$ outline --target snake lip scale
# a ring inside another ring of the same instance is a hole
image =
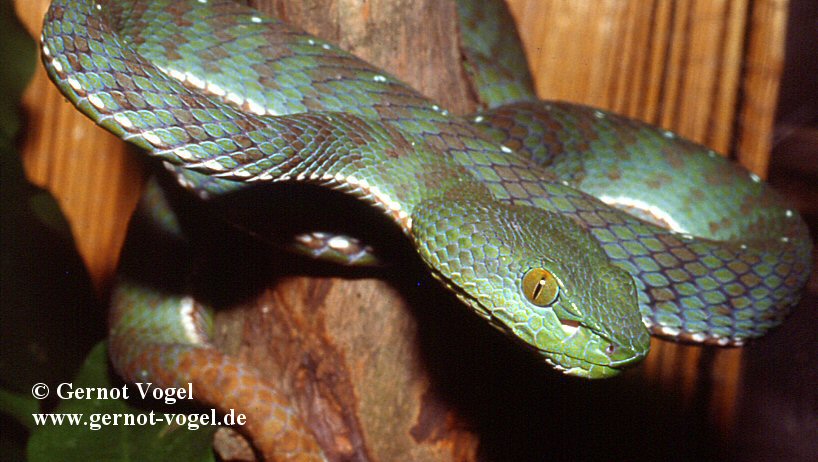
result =
[[[203,201],[276,182],[308,182],[347,193],[382,212],[406,235],[432,274],[478,316],[539,353],[547,364],[566,374],[590,378],[610,377],[647,356],[651,334],[672,340],[725,346],[738,345],[780,324],[797,301],[810,272],[811,241],[801,216],[759,178],[710,150],[665,130],[596,108],[536,98],[516,34],[498,25],[511,22],[500,4],[490,0],[458,1],[464,66],[484,110],[465,117],[453,115],[392,76],[326,42],[229,0],[153,1],[54,0],[45,18],[41,40],[42,60],[52,81],[76,108],[111,133],[138,146],[172,172],[178,184]],[[170,295],[122,275],[112,296],[110,348],[113,365],[128,380],[152,380],[165,387],[194,382],[202,400],[222,408],[266,409],[250,417],[247,431],[269,458],[321,452],[284,395],[252,369],[215,349],[209,342],[210,312],[188,294]],[[358,237],[316,232],[300,236],[292,247],[317,257],[352,264],[375,263]],[[146,217],[185,246],[185,230],[159,184],[151,182],[141,205]],[[229,389],[216,389],[214,378]]]

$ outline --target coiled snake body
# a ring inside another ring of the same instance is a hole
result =
[[[650,333],[671,339],[735,346],[778,325],[797,299],[809,273],[810,242],[802,218],[756,177],[705,148],[648,125],[593,108],[536,100],[513,33],[501,34],[475,20],[474,8],[493,8],[492,2],[460,2],[465,58],[478,92],[491,109],[465,118],[453,116],[396,79],[325,42],[228,0],[122,1],[54,0],[43,25],[42,54],[50,77],[74,105],[101,126],[163,160],[181,184],[205,199],[268,182],[303,181],[340,189],[383,211],[411,239],[429,270],[478,315],[537,350],[550,365],[569,374],[592,378],[610,376],[647,355]],[[189,296],[173,295],[122,277],[114,293],[110,345],[114,364],[126,378],[173,386],[194,382],[199,399],[220,407],[249,410],[248,431],[261,451],[271,458],[320,456],[314,440],[282,396],[255,372],[209,345],[209,317]],[[161,192],[150,189],[147,203],[153,204],[161,226],[177,233],[177,224],[163,212]],[[513,50],[497,60],[488,41]]]

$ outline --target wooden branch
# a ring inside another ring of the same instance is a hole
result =
[[[331,460],[410,460],[417,461],[476,460],[478,441],[450,406],[443,403],[434,387],[423,352],[417,310],[399,289],[405,284],[392,269],[392,280],[383,278],[297,277],[284,275],[293,267],[292,256],[282,255],[284,274],[271,269],[271,281],[253,301],[220,312],[218,336],[224,348],[252,363],[288,392]],[[257,3],[259,7],[342,47],[398,76],[454,111],[464,112],[472,108],[461,73],[454,6],[451,1],[427,0],[376,0],[363,3],[349,0],[274,1]],[[407,261],[392,262],[433,286],[410,252]],[[443,300],[441,309],[463,310],[449,295],[432,291]]]
[[[743,95],[739,117],[739,137],[737,149],[739,161],[747,168],[766,178],[767,169],[769,164],[769,153],[772,147],[772,137],[781,73],[783,68],[789,0],[756,0],[753,4],[750,26],[752,31],[745,57],[745,70],[743,82]]]
[[[549,99],[563,99],[602,107],[677,131],[682,135],[707,145],[724,154],[734,156],[746,167],[765,177],[782,60],[788,0],[688,0],[673,2],[658,0],[507,0],[518,22],[536,79],[539,96]]]

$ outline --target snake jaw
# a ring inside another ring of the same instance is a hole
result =
[[[567,327],[572,333],[561,341],[559,351],[551,351],[545,350],[541,352],[548,363],[567,375],[588,378],[604,378],[613,376],[632,365],[642,361],[647,354],[648,350],[628,345],[623,345],[610,340],[581,323],[565,322],[560,321],[564,331]],[[582,356],[571,353],[576,351],[581,352]]]
[[[618,284],[620,295],[612,298],[579,296],[575,296],[572,287],[564,288],[561,299],[553,305],[554,314],[565,337],[561,339],[558,351],[561,359],[571,363],[577,362],[579,366],[575,365],[558,369],[570,375],[588,376],[583,365],[596,368],[595,376],[606,377],[612,374],[599,372],[599,367],[625,368],[644,359],[649,350],[649,333],[642,323],[638,311],[628,309],[629,306],[637,306],[636,294],[631,277],[616,267],[598,268],[598,273],[604,276],[600,279],[607,284]],[[601,316],[606,312],[617,313],[608,323],[600,323]],[[625,325],[617,327],[630,334],[624,336],[615,328],[620,323]],[[598,294],[605,294],[606,290],[599,290]],[[588,282],[592,287],[599,282]],[[560,267],[554,263],[551,268]],[[622,328],[631,327],[628,332]],[[568,356],[574,360],[565,360]]]
[[[577,359],[566,355],[558,355],[554,356],[545,356],[544,361],[557,371],[569,376],[587,379],[597,379],[610,378],[618,375],[623,371],[620,368],[589,363]]]
[[[487,300],[480,300],[444,276],[436,272],[432,272],[434,277],[452,290],[460,301],[472,308],[473,312],[488,321],[490,325],[503,332],[512,334],[543,357],[546,363],[556,370],[570,376],[592,379],[615,377],[625,368],[642,360],[647,354],[647,350],[638,352],[632,348],[619,345],[606,339],[588,327],[577,321],[559,318],[551,308],[546,309],[550,312],[549,319],[558,321],[563,335],[553,328],[549,329],[555,338],[550,341],[543,341],[541,336],[533,332],[526,326],[512,321],[509,307],[486,307]],[[585,352],[584,358],[568,354],[572,349]],[[549,348],[546,344],[559,346]]]

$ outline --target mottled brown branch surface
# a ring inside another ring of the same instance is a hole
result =
[[[475,434],[462,428],[452,409],[438,402],[419,349],[418,320],[404,297],[387,280],[371,279],[285,277],[270,285],[255,301],[220,314],[220,338],[236,354],[246,358],[270,377],[284,384],[332,460],[474,460],[478,441]],[[287,20],[322,38],[335,43],[403,79],[452,110],[463,113],[472,109],[459,64],[454,4],[435,0],[385,0],[364,2],[339,0],[335,1],[290,1],[258,2],[257,7]]]

